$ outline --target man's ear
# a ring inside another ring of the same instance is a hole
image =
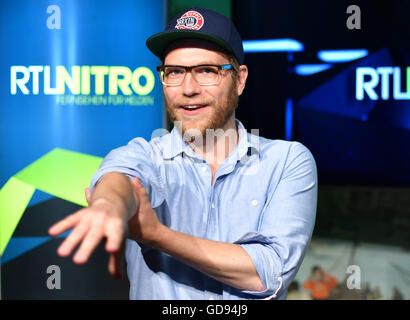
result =
[[[247,78],[248,76],[248,69],[246,65],[242,65],[239,67],[239,71],[236,78],[237,80],[237,91],[239,97],[242,93],[245,87]]]

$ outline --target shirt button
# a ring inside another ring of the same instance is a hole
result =
[[[211,206],[214,210],[215,207],[214,202],[213,204],[212,202]]]
[[[251,202],[253,206],[257,206],[258,205],[258,201],[256,200],[254,200]]]
[[[202,167],[201,169],[203,173],[204,172],[206,171],[206,167]]]

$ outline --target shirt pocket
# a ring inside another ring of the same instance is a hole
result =
[[[256,196],[248,195],[245,197],[238,197],[228,201],[229,209],[229,214],[231,222],[231,228],[229,238],[230,241],[236,241],[245,234],[249,232],[258,232],[259,222],[262,215],[266,200],[266,196]]]

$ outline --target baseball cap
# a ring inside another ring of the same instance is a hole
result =
[[[222,14],[207,9],[196,7],[192,8],[182,12],[170,21],[162,32],[153,35],[147,39],[146,44],[153,54],[161,58],[164,51],[171,43],[177,40],[189,38],[206,40],[216,44],[223,49],[234,55],[240,64],[244,64],[244,54],[241,36],[230,19]]]

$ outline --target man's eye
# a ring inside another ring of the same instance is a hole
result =
[[[165,75],[168,76],[175,76],[183,74],[183,70],[179,69],[166,69],[165,71]]]
[[[218,70],[216,68],[210,67],[205,67],[207,66],[199,68],[196,70],[197,72],[198,73],[206,74],[217,73]]]

